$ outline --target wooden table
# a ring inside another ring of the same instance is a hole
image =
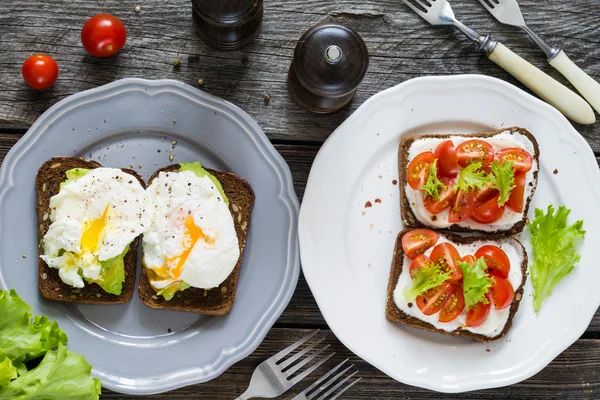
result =
[[[242,51],[222,52],[210,49],[197,38],[192,28],[190,0],[53,0],[24,1],[0,0],[0,161],[42,112],[57,101],[77,92],[126,77],[155,79],[170,78],[196,85],[199,78],[204,80],[203,90],[235,103],[248,112],[260,125],[290,166],[298,196],[302,197],[311,164],[322,143],[334,129],[371,95],[411,78],[425,75],[474,73],[495,76],[521,87],[519,83],[474,50],[473,46],[451,29],[432,29],[398,0],[266,0],[262,32],[255,42]],[[307,28],[325,19],[354,27],[365,39],[371,56],[369,71],[351,106],[333,115],[317,116],[302,111],[289,99],[286,87],[286,75],[296,41]],[[600,317],[598,313],[582,337],[538,375],[510,387],[469,393],[459,396],[464,399],[537,398],[600,398]],[[253,370],[261,361],[314,328],[329,330],[302,275],[293,299],[264,342],[251,356],[235,365],[214,381],[147,398],[152,399],[231,399],[244,392]],[[520,0],[521,6],[531,26],[542,36],[566,49],[570,57],[593,76],[600,80],[600,3],[596,0]],[[337,353],[331,365],[348,356],[358,366],[364,379],[347,393],[346,399],[456,398],[401,384],[389,378],[348,351],[331,333],[327,340]],[[453,0],[455,14],[466,23],[489,33],[554,77],[566,81],[546,63],[543,55],[526,36],[514,29],[500,25],[474,0]],[[80,44],[80,28],[89,16],[107,11],[122,19],[128,28],[128,42],[119,55],[107,59],[96,59],[87,55]],[[44,92],[36,92],[26,86],[20,75],[21,63],[36,51],[50,54],[59,62],[61,72],[57,85]],[[600,156],[600,124],[575,127],[587,140],[596,154]],[[316,377],[311,377],[283,398],[290,398]],[[105,391],[104,399],[135,398]],[[174,58],[182,61],[177,69],[173,64]],[[264,98],[266,93],[272,98],[267,105]],[[139,4],[141,13],[134,12]]]

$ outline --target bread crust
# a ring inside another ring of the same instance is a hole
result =
[[[208,315],[223,315],[229,313],[232,309],[236,293],[240,270],[242,263],[255,195],[250,185],[243,179],[231,173],[223,172],[207,169],[207,171],[218,179],[229,200],[229,208],[232,215],[241,253],[234,269],[224,282],[217,287],[209,290],[191,287],[183,291],[178,291],[171,300],[167,301],[161,296],[157,296],[154,290],[149,283],[146,269],[142,266],[139,288],[139,295],[142,302],[149,307],[153,308],[192,312]],[[178,173],[180,164],[174,164],[157,170],[148,181],[149,186],[155,178],[157,178],[160,172],[169,172]]]
[[[400,200],[401,216],[405,227],[414,228],[429,228],[438,229],[423,223],[417,219],[413,212],[406,195],[408,160],[409,149],[415,140],[426,138],[448,138],[454,136],[489,138],[504,132],[517,133],[524,135],[532,142],[535,150],[533,156],[539,167],[539,157],[540,155],[538,142],[532,134],[524,128],[514,127],[510,127],[491,132],[467,134],[462,135],[458,134],[438,134],[415,136],[404,139],[399,146],[398,153],[400,185]],[[513,235],[522,232],[527,222],[527,216],[531,201],[537,187],[539,169],[533,173],[533,185],[532,190],[524,205],[523,218],[508,229],[501,229],[494,231],[485,231],[462,227],[456,224],[443,229],[458,232],[480,232],[486,234],[498,234]]]
[[[511,305],[508,319],[502,331],[496,337],[491,337],[460,329],[450,332],[437,328],[431,324],[420,319],[409,315],[399,309],[394,300],[393,294],[403,269],[404,253],[402,246],[402,236],[414,229],[405,229],[398,234],[395,244],[387,291],[386,308],[386,315],[387,319],[393,322],[398,322],[416,328],[448,335],[470,338],[482,342],[489,342],[497,340],[506,335],[512,325],[512,321],[519,307],[527,277],[528,256],[524,246],[515,238],[498,235],[472,236],[466,237],[451,233],[441,233],[439,234],[452,242],[458,244],[468,244],[479,241],[487,241],[510,242],[523,252],[523,260],[520,266],[522,273],[522,279],[519,287],[515,289],[515,295]]]
[[[125,278],[121,294],[117,296],[106,292],[98,284],[86,282],[84,288],[78,289],[66,284],[61,280],[57,269],[51,268],[39,257],[38,268],[38,289],[42,297],[47,300],[68,303],[91,304],[122,304],[130,301],[134,293],[136,274],[138,237],[131,244],[130,249],[124,258],[125,270]],[[42,240],[50,225],[50,209],[49,204],[50,198],[58,193],[60,189],[60,183],[66,179],[65,172],[74,168],[94,169],[102,167],[99,163],[92,161],[87,161],[81,158],[55,157],[45,162],[40,168],[36,176],[36,182],[38,226],[39,243],[38,250],[39,256],[43,255],[43,244]],[[145,189],[145,183],[138,173],[130,169],[122,169],[122,171],[135,177]]]

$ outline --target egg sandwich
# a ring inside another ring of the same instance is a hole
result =
[[[253,191],[247,182],[232,174],[203,168],[199,163],[180,163],[157,170],[149,180],[147,192],[153,215],[150,225],[143,237],[143,265],[139,287],[139,297],[148,307],[194,312],[210,315],[223,315],[231,310],[236,293],[237,283],[254,201]]]
[[[45,162],[38,171],[36,179],[38,225],[40,241],[39,249],[38,284],[40,294],[47,300],[92,304],[111,304],[128,302],[132,297],[135,285],[138,237],[148,229],[151,219],[151,211],[148,207],[144,181],[134,170],[105,168],[96,162],[73,158],[57,157]]]

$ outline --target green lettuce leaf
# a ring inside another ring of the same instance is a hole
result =
[[[92,283],[97,283],[104,290],[108,293],[116,295],[120,295],[122,291],[122,285],[125,280],[125,273],[124,258],[131,246],[127,245],[122,254],[106,261],[101,261],[101,266],[100,279],[96,280],[90,279],[86,279],[87,282]]]
[[[488,276],[485,271],[487,267],[484,258],[477,258],[473,265],[466,262],[459,261],[458,264],[463,273],[463,291],[466,309],[469,310],[477,304],[481,302],[488,304],[489,302],[485,295],[489,291],[494,279]]]
[[[498,161],[494,160],[491,165],[493,180],[493,186],[499,190],[498,205],[503,207],[509,199],[511,193],[516,186],[515,183],[514,176],[513,161],[505,161],[499,164]]]
[[[583,221],[579,220],[571,225],[567,225],[567,218],[571,211],[564,206],[560,206],[554,214],[554,207],[549,204],[546,215],[542,209],[535,209],[535,219],[527,224],[530,231],[533,251],[533,263],[529,266],[533,289],[533,308],[538,314],[545,299],[550,296],[555,286],[574,269],[575,265],[580,261],[580,256],[576,251],[575,246],[578,241],[584,239],[586,232],[583,228]]]
[[[446,190],[446,186],[438,179],[437,174],[437,159],[430,166],[429,174],[426,182],[424,186],[421,187],[424,192],[424,196],[431,196],[434,200],[438,200],[440,197],[440,191]]]
[[[0,351],[0,390],[4,386],[6,386],[9,382],[17,377],[17,369],[13,365],[11,361],[1,349]]]
[[[441,285],[449,279],[450,279],[450,272],[443,272],[441,266],[433,263],[431,264],[417,269],[413,272],[414,276],[412,282],[412,286],[405,286],[403,293],[405,300],[411,302],[415,300],[417,296],[423,294],[429,290],[437,287]]]
[[[207,176],[212,181],[224,200],[226,204],[229,204],[229,201],[223,189],[221,184],[217,178],[211,174],[205,169],[203,168],[199,162],[194,162],[192,163],[179,163],[180,167],[179,171],[190,171],[194,172],[197,176],[202,177]]]
[[[56,321],[50,321],[48,317],[36,315],[32,322],[31,308],[19,297],[15,291],[0,291],[0,348],[11,361],[21,374],[25,371],[24,362],[42,355],[47,351],[55,348],[60,344],[66,343],[68,339],[65,333],[59,327]]]
[[[90,377],[92,367],[83,357],[70,352],[64,345],[59,343],[57,351],[48,351],[39,365],[11,382],[0,390],[0,400],[24,400],[28,399],[49,400],[98,400],[101,392],[101,385],[99,380]]]
[[[454,188],[454,192],[456,193],[458,189],[467,192],[472,189],[473,191],[482,189],[486,184],[490,182],[491,178],[485,171],[481,170],[482,164],[481,162],[473,162],[461,170],[457,185]]]
[[[75,168],[65,172],[66,178],[68,178],[64,181],[60,183],[61,190],[63,186],[88,174],[91,170],[83,168]]]

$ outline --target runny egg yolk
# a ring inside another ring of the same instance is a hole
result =
[[[184,250],[180,255],[165,259],[165,263],[161,266],[152,268],[152,269],[160,279],[169,279],[178,280],[182,272],[183,267],[196,244],[199,240],[203,240],[208,246],[214,246],[216,240],[206,235],[201,228],[196,225],[192,216],[188,215],[185,219],[184,223],[185,229],[185,237],[186,239],[183,245]]]
[[[84,226],[84,230],[83,234],[81,238],[81,244],[82,252],[93,252],[97,251],[100,238],[106,225],[106,219],[109,208],[108,204],[101,217],[97,219],[91,220],[86,222]]]

